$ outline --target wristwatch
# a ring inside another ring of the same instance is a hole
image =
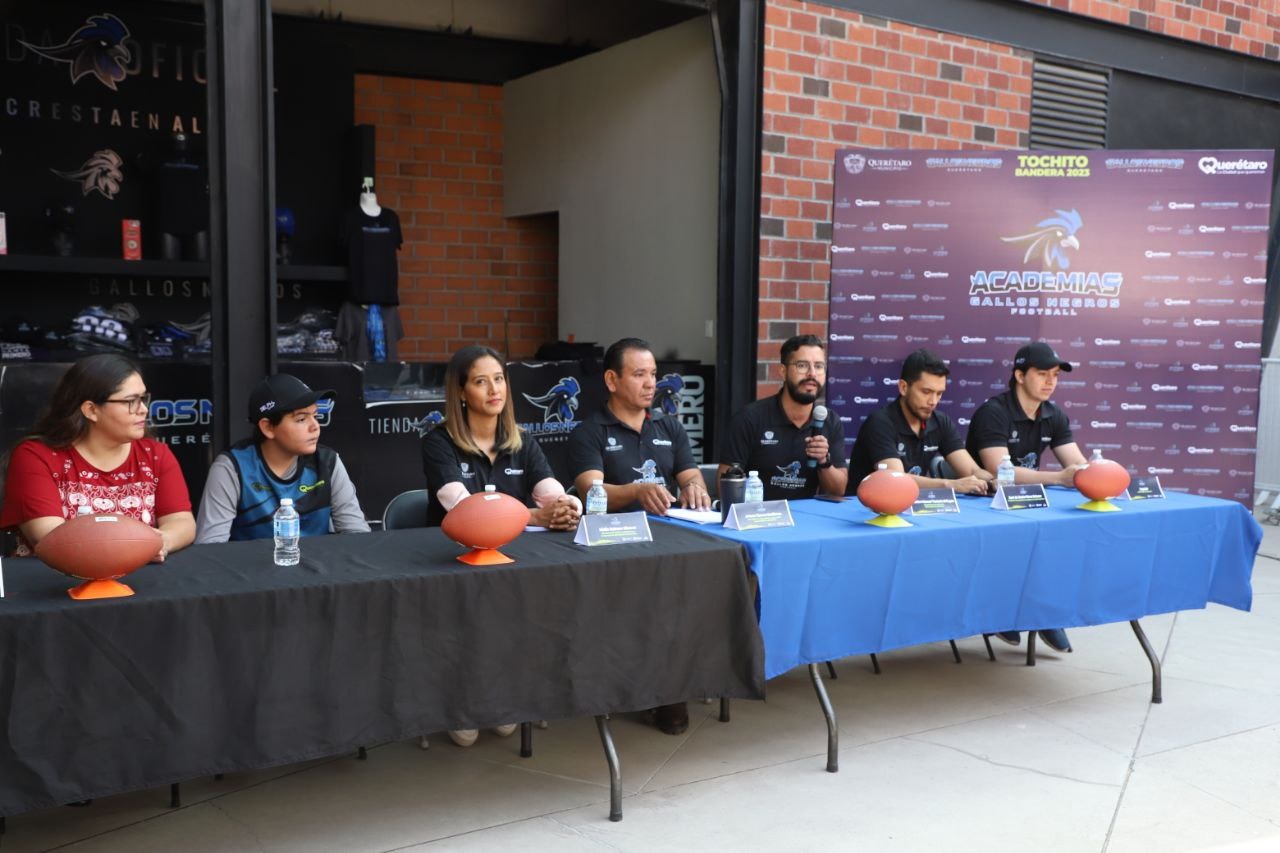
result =
[[[825,470],[833,466],[833,462],[829,453],[824,460],[817,465],[818,470]]]

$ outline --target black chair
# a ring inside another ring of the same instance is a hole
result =
[[[429,495],[427,489],[416,489],[403,492],[396,496],[387,504],[382,517],[382,526],[384,530],[393,530],[420,527],[425,527],[429,502]]]

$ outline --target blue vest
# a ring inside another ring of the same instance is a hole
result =
[[[227,453],[237,469],[240,485],[236,516],[232,524],[229,536],[231,541],[273,538],[273,516],[282,498],[292,498],[300,519],[301,536],[323,535],[330,532],[332,475],[337,455],[334,451],[319,444],[315,454],[299,458],[295,472],[289,480],[281,480],[267,466],[256,444],[250,439],[236,444]]]

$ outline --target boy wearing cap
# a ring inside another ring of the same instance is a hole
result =
[[[1072,486],[1075,471],[1087,461],[1074,440],[1066,414],[1050,402],[1061,372],[1071,372],[1072,364],[1062,358],[1046,342],[1033,342],[1022,347],[1016,353],[1008,391],[989,399],[975,411],[968,430],[966,446],[970,454],[988,471],[994,474],[1006,454],[1015,465],[1015,483]],[[1071,651],[1065,631],[1058,629],[1040,630],[1040,637],[1055,650]],[[1063,469],[1056,472],[1038,470],[1046,452],[1051,449]],[[1020,642],[1019,632],[1001,632],[996,635],[1015,646]]]
[[[299,515],[302,536],[369,531],[352,483],[336,451],[319,444],[318,400],[335,398],[333,390],[316,392],[291,374],[272,375],[253,390],[249,398],[249,419],[254,425],[254,437],[241,441],[215,459],[205,486],[197,521],[197,544],[273,537],[273,516],[282,498],[291,498]]]

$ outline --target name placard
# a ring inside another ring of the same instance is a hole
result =
[[[919,496],[910,509],[911,515],[921,515],[947,513],[956,513],[960,511],[954,490],[945,488],[920,489]]]
[[[646,513],[642,511],[625,513],[582,515],[573,541],[579,545],[593,546],[653,541]]]
[[[1049,503],[1045,487],[1041,484],[1004,485],[999,487],[991,505],[992,509],[1007,510],[1019,510],[1049,507]]]
[[[776,500],[757,503],[738,503],[732,505],[723,525],[725,528],[741,530],[763,529],[794,526],[794,521],[787,500]]]
[[[1130,500],[1164,499],[1165,495],[1158,476],[1133,478],[1129,487],[1125,494],[1126,498]]]

